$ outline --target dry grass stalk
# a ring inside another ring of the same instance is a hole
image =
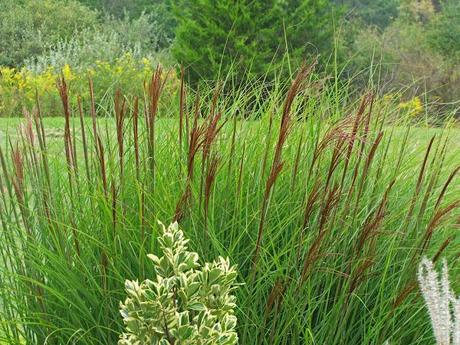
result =
[[[146,123],[148,138],[148,159],[152,180],[152,186],[154,186],[155,166],[155,121],[158,113],[160,97],[166,81],[167,80],[166,76],[162,81],[162,68],[159,64],[152,76],[151,80],[148,86],[148,104],[146,116]]]
[[[266,144],[264,152],[264,156],[262,162],[262,168],[260,177],[262,178],[266,175],[265,174],[268,158],[268,156],[270,144],[271,134],[273,126],[273,121],[274,111],[271,111],[270,114],[269,119],[269,123],[266,138]]]
[[[12,182],[16,195],[18,201],[21,206],[24,202],[24,195],[25,191],[24,176],[24,164],[23,157],[20,150],[18,145],[16,144],[11,153],[12,157],[13,169],[14,172]]]
[[[416,288],[417,284],[415,277],[411,278],[395,299],[392,305],[393,309],[392,312],[394,312],[410,295]],[[445,250],[454,238],[450,237],[443,242],[436,253],[432,258],[432,262],[435,263],[437,262]]]
[[[139,100],[137,96],[134,99],[133,112],[132,116],[133,126],[133,131],[134,149],[135,159],[136,171],[136,175],[139,180],[140,168],[140,164],[139,143],[139,131],[138,127],[139,123],[139,103],[138,105]]]
[[[296,152],[295,158],[292,175],[291,186],[291,190],[292,192],[295,188],[297,177],[300,160],[301,153],[303,141],[303,133],[299,138],[299,140]]]
[[[269,338],[270,340],[270,344],[274,344],[274,338],[276,326],[276,322],[278,318],[280,312],[284,297],[285,289],[286,291],[286,286],[284,280],[278,279],[275,283],[267,299],[264,314],[264,327],[261,329],[265,329],[270,315],[273,310],[273,322],[270,328],[271,329]],[[260,339],[259,344],[262,343],[264,337],[262,336]]]
[[[90,171],[88,153],[88,147],[86,135],[86,131],[84,122],[84,118],[81,98],[80,95],[77,99],[78,105],[80,124],[81,134],[82,138],[83,150],[85,166],[85,168],[88,181],[90,178]]]
[[[410,207],[406,217],[405,224],[409,224],[408,223],[412,217],[413,213],[416,203],[418,197],[420,193],[420,189],[421,189],[424,176],[428,160],[434,141],[435,137],[433,136],[430,141],[425,153],[424,159],[422,163],[417,181],[415,190],[413,196],[411,200]]]
[[[230,176],[232,169],[232,163],[234,158],[235,152],[236,133],[237,125],[237,118],[235,114],[233,117],[233,124],[232,131],[231,144],[229,157],[228,164],[228,175]]]
[[[68,169],[69,185],[72,189],[72,171],[75,171],[75,162],[74,151],[72,142],[72,138],[70,128],[70,122],[71,114],[69,101],[68,88],[65,78],[62,75],[61,78],[57,80],[57,86],[62,103],[64,112],[65,123],[64,132],[64,141],[66,158]]]
[[[354,256],[355,260],[365,256],[363,261],[352,273],[350,267],[349,272],[351,272],[350,276],[349,294],[351,295],[359,286],[364,280],[366,276],[366,272],[370,269],[375,262],[376,250],[376,240],[385,216],[385,210],[389,194],[396,180],[393,180],[388,186],[376,211],[368,217],[360,234],[354,249]],[[367,246],[367,254],[365,251],[365,246]],[[350,261],[350,266],[353,264]]]
[[[174,221],[178,221],[182,219],[185,212],[185,208],[190,207],[191,191],[191,185],[193,180],[194,174],[194,163],[196,155],[200,149],[203,145],[205,140],[206,128],[206,123],[198,125],[197,117],[195,117],[193,128],[191,129],[189,143],[189,147],[187,161],[187,171],[186,186],[184,192],[181,196],[176,206]]]
[[[43,153],[44,152],[46,151],[46,139],[42,117],[41,108],[39,99],[38,90],[36,90],[35,93],[35,115],[34,119],[36,127],[36,131],[39,142],[40,147]]]
[[[101,139],[99,135],[97,135],[96,139],[99,163],[100,163],[100,171],[103,184],[103,188],[105,196],[107,197],[108,193],[107,177],[105,160],[104,149]]]
[[[351,126],[353,122],[353,117],[348,117],[341,121],[340,121],[334,126],[329,129],[324,136],[315,147],[313,155],[308,174],[308,180],[314,175],[313,171],[315,167],[319,169],[317,162],[324,152],[334,144],[335,154],[336,159],[340,158],[345,148],[345,144],[352,139],[351,135],[347,132]],[[340,150],[336,149],[340,148]]]
[[[435,212],[428,225],[424,235],[422,241],[420,249],[421,254],[427,247],[435,229],[441,223],[444,218],[454,210],[460,207],[460,200],[457,200],[443,208],[439,209]]]
[[[114,179],[112,179],[111,184],[111,194],[112,202],[111,206],[112,210],[112,223],[113,229],[114,235],[116,231],[117,219],[117,188],[116,188]]]
[[[383,132],[379,132],[376,137],[370,149],[363,167],[361,177],[359,181],[358,190],[355,199],[355,210],[354,215],[356,215],[356,211],[359,206],[359,202],[363,193],[365,185],[371,165],[375,157],[375,154],[380,144],[383,137]],[[357,173],[357,169],[355,169],[356,173],[355,174],[351,185],[348,193],[348,197],[351,197],[353,191],[352,189],[355,185]]]
[[[362,122],[362,117],[370,101],[369,95],[363,96],[363,98],[354,120],[352,129],[351,134],[351,140],[349,140],[348,147],[345,160],[345,166],[343,170],[341,185],[343,185],[350,161],[357,136],[359,128]]]
[[[182,64],[181,66],[181,70],[180,91],[180,99],[179,120],[179,152],[181,157],[182,155],[182,149],[183,143],[182,145],[183,139],[183,128],[185,105],[184,100],[185,102],[185,93],[184,72],[184,68]]]
[[[435,205],[435,209],[437,209],[442,201],[446,192],[448,187],[456,175],[460,170],[460,166],[458,166],[450,175],[443,186]]]
[[[205,182],[204,212],[205,230],[206,235],[208,235],[207,229],[208,225],[208,215],[210,198],[212,189],[216,176],[220,160],[219,156],[217,154],[213,154],[210,158],[208,164],[206,177]]]
[[[320,256],[322,243],[325,237],[330,229],[325,227],[326,223],[330,216],[333,209],[336,205],[340,197],[339,193],[340,191],[338,186],[334,186],[327,194],[322,208],[320,214],[320,219],[318,233],[315,239],[309,249],[304,259],[302,271],[301,278],[299,282],[299,286],[303,285],[309,274],[314,264]]]
[[[279,133],[272,164],[265,188],[261,210],[261,216],[258,229],[258,233],[255,247],[255,251],[253,259],[253,270],[255,274],[257,266],[257,262],[259,255],[265,221],[268,205],[269,196],[277,178],[283,167],[282,154],[283,147],[292,128],[292,120],[291,109],[295,98],[302,90],[307,79],[315,66],[315,63],[309,65],[305,65],[301,68],[293,82],[287,94],[282,114]]]
[[[237,191],[237,196],[239,196],[241,191],[242,185],[243,176],[244,168],[244,162],[246,158],[245,156],[246,152],[246,143],[244,143],[242,148],[242,152],[240,161],[238,178]]]
[[[203,190],[204,179],[207,174],[206,170],[209,165],[208,162],[209,156],[211,152],[213,143],[217,136],[219,132],[222,128],[225,122],[218,127],[218,123],[221,117],[221,113],[218,113],[207,121],[207,126],[205,131],[203,144],[202,147],[201,175],[200,186],[199,203],[199,207],[201,207],[201,202],[202,198]]]
[[[124,124],[126,108],[126,98],[122,95],[120,90],[118,89],[115,94],[114,102],[114,106],[116,126],[116,131],[118,148],[119,160],[120,176],[120,180],[122,180],[123,172],[123,167],[124,161],[123,163],[124,149]]]
[[[308,226],[308,222],[313,211],[315,205],[320,195],[320,189],[321,185],[319,177],[314,184],[311,191],[306,198],[305,209],[304,208],[303,220],[301,228],[300,238],[297,256],[300,257],[300,249],[302,248],[304,236]]]

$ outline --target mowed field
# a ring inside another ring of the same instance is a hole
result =
[[[420,163],[424,156],[424,150],[432,138],[448,138],[445,166],[445,171],[456,168],[460,163],[460,129],[457,125],[447,128],[433,127],[429,127],[417,125],[410,128],[398,126],[384,128],[385,136],[391,138],[390,144],[395,150],[399,149],[404,137],[409,129],[406,147],[408,151],[408,161],[412,161],[416,165]],[[43,122],[46,135],[51,146],[50,155],[56,155],[57,160],[62,162],[62,154],[64,154],[64,148],[63,144],[65,121],[64,117],[46,117]],[[22,117],[12,117],[10,118],[0,118],[0,142],[4,148],[8,137],[14,142],[19,139],[19,134],[22,127],[28,122]],[[163,142],[167,141],[173,146],[175,140],[172,136],[177,134],[179,123],[178,119],[165,118],[157,120],[158,132],[157,134]],[[255,132],[263,130],[265,124],[261,121],[242,121],[238,120],[238,126],[240,131],[238,141],[240,142],[251,141],[251,137]],[[99,126],[106,129],[109,136],[115,137],[116,125],[114,119],[99,119]],[[81,148],[81,131],[79,122],[76,118],[72,124],[73,128],[74,127],[78,143],[77,147]],[[85,119],[85,125],[90,132],[92,124],[90,117]],[[229,123],[223,130],[231,131],[231,126]],[[299,128],[298,132],[302,132],[302,125],[299,124]]]

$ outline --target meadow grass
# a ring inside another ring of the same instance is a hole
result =
[[[163,118],[160,110],[172,100],[161,99],[161,80],[158,70],[147,86],[145,101],[115,94],[113,108],[104,111],[112,115],[96,119],[96,101],[90,97],[83,99],[80,120],[78,108],[66,104],[67,84],[59,83],[65,117],[47,118],[37,112],[26,118],[0,120],[1,165],[0,302],[2,310],[2,341],[11,344],[114,344],[123,328],[117,306],[124,296],[124,280],[153,277],[153,268],[145,254],[158,252],[156,220],[166,223],[177,219],[195,251],[207,262],[221,255],[238,265],[240,287],[237,292],[238,332],[241,344],[379,344],[433,344],[429,321],[416,288],[416,267],[424,254],[436,261],[442,256],[456,265],[459,251],[458,231],[460,185],[458,175],[460,145],[458,128],[420,128],[369,92],[355,102],[327,87],[316,93],[307,68],[302,70],[289,89],[276,86],[268,90],[255,87],[233,93],[219,87],[198,94],[184,86],[173,103],[180,105],[173,117]],[[459,272],[452,267],[453,277]]]

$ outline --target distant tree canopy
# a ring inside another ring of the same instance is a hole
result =
[[[95,24],[97,20],[97,14],[82,4],[75,0],[45,0],[41,1],[27,0],[2,0],[0,3],[0,65],[20,65],[25,58],[38,54],[58,40],[64,38],[69,38],[74,32]]]
[[[398,17],[398,10],[402,0],[334,0],[334,3],[340,6],[343,6],[352,18],[357,18],[365,24],[368,25],[373,25],[382,29],[388,26],[394,18]]]
[[[177,23],[176,35],[172,50],[174,57],[189,70],[191,80],[221,78],[231,75],[238,81],[244,74],[263,75],[274,66],[285,65],[289,61],[295,65],[310,55],[330,52],[333,44],[333,14],[328,0],[243,0],[239,1],[229,0],[180,0],[175,2],[173,8]]]
[[[438,16],[436,16],[430,24],[429,40],[433,48],[442,54],[455,61],[460,63],[460,2],[452,0],[445,2],[442,6],[442,10]]]
[[[151,22],[156,27],[155,31],[159,37],[155,37],[161,48],[168,48],[174,38],[175,22],[171,9],[171,0],[106,0],[78,0],[83,4],[91,8],[99,11],[100,13],[122,19],[129,18],[137,18],[143,14],[147,15]]]
[[[140,15],[144,11],[148,11],[160,4],[164,2],[163,0],[132,0],[128,1],[124,0],[78,0],[83,4],[91,8],[99,10],[118,17],[123,17],[125,13],[128,13],[129,15],[134,17]]]

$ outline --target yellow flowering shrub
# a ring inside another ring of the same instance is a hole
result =
[[[424,106],[422,100],[418,97],[413,97],[413,98],[407,101],[408,102],[403,102],[399,103],[399,109],[403,110],[404,111],[408,114],[413,117],[415,117],[424,112]]]
[[[74,68],[66,63],[61,70],[56,70],[51,67],[40,73],[34,73],[24,68],[18,69],[0,66],[0,116],[19,116],[24,108],[32,108],[35,104],[36,93],[38,95],[43,113],[48,116],[61,115],[61,109],[59,97],[56,87],[56,81],[62,74],[69,85],[69,92],[72,105],[76,104],[77,95],[88,96],[88,77],[92,78],[94,85],[95,96],[99,105],[110,102],[115,91],[119,89],[126,95],[138,95],[142,100],[144,81],[149,81],[154,70],[153,65],[147,57],[138,61],[128,53],[111,63],[106,61],[96,61],[92,67],[83,70]],[[179,86],[178,78],[173,69],[166,72],[167,78],[164,92],[166,97],[171,96],[176,92]]]

